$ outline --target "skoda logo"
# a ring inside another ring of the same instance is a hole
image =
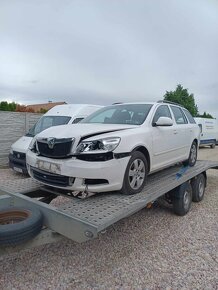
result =
[[[52,137],[50,138],[49,139],[48,137],[47,142],[49,149],[53,149],[55,144],[55,141],[56,139]]]
[[[19,153],[17,154],[17,158],[20,158],[21,157]]]

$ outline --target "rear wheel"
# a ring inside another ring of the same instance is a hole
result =
[[[212,144],[210,147],[213,149],[215,149],[216,145],[217,144]]]
[[[189,211],[191,207],[192,197],[192,188],[190,183],[188,182],[186,182],[184,183],[176,189],[171,192],[171,196],[173,205],[173,209],[176,215],[182,216],[186,215]]]
[[[192,200],[195,202],[200,202],[204,197],[205,190],[206,186],[206,179],[204,174],[200,174],[194,179],[193,179],[191,183],[192,187]]]
[[[184,162],[183,162],[185,166],[191,166],[191,167],[195,165],[197,160],[197,152],[198,150],[196,141],[195,140],[192,144],[190,151],[188,160],[187,160]]]
[[[126,169],[124,177],[123,185],[121,191],[121,193],[128,195],[139,193],[144,187],[147,179],[148,169],[148,164],[146,158],[143,153],[139,152],[140,151],[136,151],[134,152],[133,152]]]

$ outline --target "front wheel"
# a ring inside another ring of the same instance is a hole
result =
[[[190,151],[188,161],[187,159],[184,163],[185,166],[189,166],[193,167],[196,163],[197,159],[197,152],[198,150],[197,143],[194,141],[192,144]]]
[[[133,152],[130,159],[125,172],[123,184],[121,191],[121,193],[128,195],[135,194],[141,192],[145,185],[147,179],[148,169],[148,164],[146,158],[143,153],[139,152],[140,151],[137,151]]]

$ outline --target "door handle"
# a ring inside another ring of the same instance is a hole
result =
[[[173,132],[175,135],[179,133],[177,132],[179,131],[175,130]]]

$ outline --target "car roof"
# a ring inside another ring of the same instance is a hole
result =
[[[139,104],[143,104],[147,105],[145,104],[153,105],[157,104],[161,105],[165,104],[163,105],[171,105],[180,107],[185,109],[182,105],[170,102],[166,102],[162,101],[164,102],[129,102],[117,103],[111,104],[116,106],[123,105],[130,105]]]
[[[91,108],[96,108],[96,110],[101,108],[104,107],[99,105],[83,104],[66,104],[62,105],[58,105],[49,110],[45,115],[45,116],[58,115],[74,116],[75,115],[82,114],[84,113],[86,109]]]

